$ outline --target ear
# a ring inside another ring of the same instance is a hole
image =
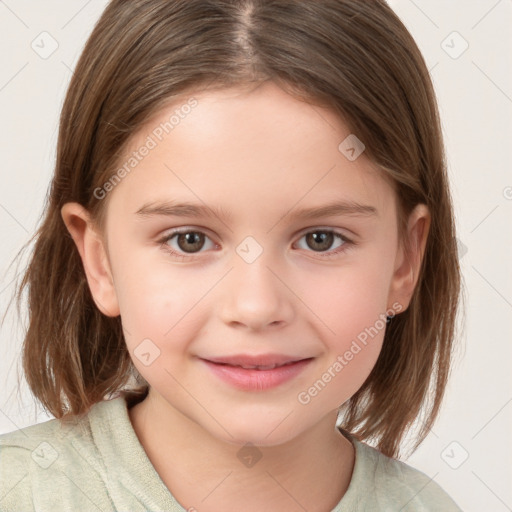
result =
[[[94,227],[87,210],[78,203],[66,203],[61,209],[61,215],[66,226],[78,249],[92,296],[99,310],[107,316],[112,317],[118,316],[120,312],[113,281],[111,269],[103,239]]]
[[[407,222],[406,232],[403,239],[399,243],[399,248],[395,262],[395,267],[390,289],[388,300],[388,308],[397,301],[402,307],[401,311],[405,311],[409,305],[417,283],[423,259],[430,226],[431,218],[429,210],[427,206],[423,204],[418,204],[411,213]]]

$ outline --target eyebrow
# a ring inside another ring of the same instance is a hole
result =
[[[142,217],[165,216],[209,218],[217,217],[219,220],[230,221],[233,216],[220,207],[210,207],[204,204],[185,202],[180,203],[168,200],[166,201],[155,201],[146,203],[135,212],[136,215]],[[375,207],[368,205],[364,205],[351,201],[334,201],[321,206],[296,209],[292,208],[280,218],[283,218],[290,214],[291,217],[301,220],[308,220],[326,217],[337,216],[378,216],[378,212]]]

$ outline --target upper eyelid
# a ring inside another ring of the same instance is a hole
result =
[[[312,227],[304,228],[299,230],[294,233],[294,237],[300,234],[303,235],[311,232],[322,231],[327,231],[332,232],[336,234],[344,235],[344,231],[353,232],[345,228],[337,228],[330,226],[314,226]],[[196,232],[204,234],[212,233],[206,228],[202,228],[191,226],[184,226],[186,227],[172,228],[165,232],[161,237],[162,238],[179,234],[183,233]]]

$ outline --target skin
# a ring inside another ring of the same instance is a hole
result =
[[[353,444],[335,428],[338,407],[358,390],[373,368],[383,344],[383,328],[307,404],[299,403],[298,394],[310,388],[365,329],[373,325],[394,305],[406,310],[416,284],[430,221],[428,209],[419,204],[408,219],[407,236],[412,251],[408,259],[399,241],[395,192],[364,153],[352,162],[337,148],[351,131],[333,112],[293,98],[271,82],[251,91],[236,89],[196,93],[197,106],[109,193],[105,232],[100,233],[79,203],[67,203],[62,209],[62,217],[78,248],[96,306],[107,316],[121,315],[127,345],[135,365],[150,385],[149,397],[129,410],[130,419],[141,443],[162,480],[185,508],[194,507],[199,511],[229,510],[332,510],[349,486],[354,463]],[[276,353],[315,358],[298,376],[267,391],[243,391],[230,386],[206,369],[198,358],[242,354]],[[157,200],[191,201],[222,209],[230,218],[138,216],[134,213],[145,203]],[[309,220],[293,217],[298,208],[318,207],[336,199],[374,206],[376,214],[329,216]],[[176,238],[163,243],[159,241],[173,229],[186,227],[205,234],[204,245],[187,254]],[[165,109],[133,138],[129,153],[140,147],[153,130],[189,97]],[[248,235],[255,239],[264,252],[249,264],[235,250]],[[133,353],[144,339],[150,339],[161,354],[147,367]],[[329,228],[355,242],[349,244],[334,236],[331,244],[314,243],[304,235]],[[263,457],[250,468],[241,463],[236,452],[249,441]],[[165,245],[189,257],[182,260],[165,250]]]

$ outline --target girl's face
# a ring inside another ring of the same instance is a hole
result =
[[[327,418],[335,418],[336,409],[360,388],[374,366],[381,349],[387,316],[406,309],[413,285],[398,239],[396,202],[393,190],[371,162],[347,127],[330,111],[298,101],[270,82],[249,94],[238,89],[203,93],[183,99],[164,111],[135,137],[116,180],[96,191],[98,197],[110,193],[105,231],[108,255],[106,276],[88,280],[97,304],[106,314],[121,315],[127,345],[135,365],[151,386],[150,397],[159,404],[162,417],[182,417],[227,442],[271,445],[288,441]]]

